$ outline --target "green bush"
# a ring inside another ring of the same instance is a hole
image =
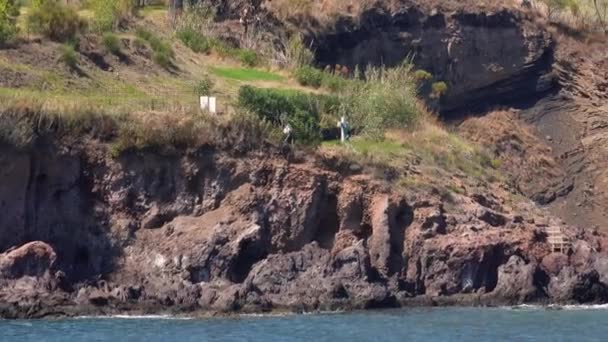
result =
[[[348,85],[349,81],[343,77],[338,75],[333,74],[324,72],[322,86],[323,87],[333,92],[340,92],[344,90]]]
[[[188,47],[193,51],[197,53],[203,53],[207,54],[210,53],[212,46],[211,41],[197,32],[192,29],[186,28],[187,29],[182,29],[177,32],[177,37]]]
[[[300,143],[309,145],[318,143],[320,140],[320,118],[325,115],[329,115],[336,116],[339,106],[339,102],[336,97],[330,96],[314,95],[292,90],[264,89],[256,88],[249,86],[244,86],[240,88],[238,100],[239,105],[244,109],[256,114],[262,119],[279,126],[289,123],[293,128],[296,141]]]
[[[93,22],[96,30],[100,32],[116,30],[125,19],[132,15],[135,8],[132,0],[89,0],[90,7],[95,15]]]
[[[19,14],[19,9],[17,5],[14,0],[0,0],[0,47],[4,45],[13,41],[17,33],[16,20]]]
[[[44,1],[38,6],[32,8],[27,17],[27,26],[30,31],[41,34],[52,40],[63,42],[74,40],[79,33],[85,28],[86,24],[79,16],[76,10],[72,7],[66,6],[59,2],[49,1]]]
[[[12,42],[15,38],[17,33],[17,29],[15,25],[11,23],[7,20],[0,19],[0,47],[1,47]]]
[[[61,58],[64,63],[69,67],[73,69],[77,68],[79,63],[78,54],[72,44],[64,44],[61,48]]]
[[[109,33],[105,33],[102,38],[102,42],[106,49],[111,53],[115,55],[117,55],[121,53],[121,44],[120,40],[115,34]]]
[[[315,68],[311,66],[302,66],[296,70],[294,75],[299,84],[306,86],[317,88],[321,87],[324,79],[324,72]]]
[[[205,96],[210,95],[211,92],[214,86],[214,82],[213,81],[210,77],[206,76],[195,85],[194,90],[196,95],[201,96]]]
[[[416,98],[417,86],[412,72],[411,64],[406,63],[391,69],[369,67],[366,71],[363,80],[354,80],[350,82],[349,87],[342,98],[344,114],[352,118],[352,125],[360,127],[365,134],[374,139],[383,139],[385,130],[393,128],[404,128],[416,123],[419,117],[419,111]]]
[[[239,51],[239,56],[238,56],[240,61],[244,66],[249,67],[251,68],[259,65],[260,63],[260,59],[258,55],[255,51],[248,49],[244,49]]]

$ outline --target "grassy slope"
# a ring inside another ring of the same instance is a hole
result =
[[[219,97],[220,109],[229,109],[240,87],[247,84],[259,87],[302,90],[310,92],[320,91],[299,86],[286,72],[243,68],[238,62],[213,54],[196,54],[176,40],[166,22],[165,8],[152,7],[144,10],[137,24],[171,42],[176,55],[174,71],[167,71],[154,64],[149,57],[143,58],[132,50],[126,51],[132,63],[124,63],[107,52],[104,56],[113,69],[105,72],[80,55],[83,76],[71,71],[59,61],[60,45],[43,40],[40,44],[29,43],[31,50],[22,51],[23,57],[0,50],[0,71],[7,70],[20,75],[28,81],[18,87],[6,86],[0,88],[0,100],[27,98],[35,98],[60,113],[66,112],[65,108],[84,107],[94,111],[101,110],[106,113],[144,112],[145,116],[134,116],[142,123],[123,127],[125,140],[116,143],[120,150],[132,146],[161,145],[184,141],[189,142],[183,135],[203,137],[198,119],[186,116],[199,103],[193,91],[195,83],[204,76],[210,77],[214,83],[214,93]],[[318,149],[321,155],[354,161],[380,171],[390,169],[399,169],[398,185],[408,188],[440,187],[447,192],[459,192],[476,182],[493,183],[497,177],[490,157],[482,150],[468,143],[431,120],[425,120],[415,132],[389,132],[386,140],[381,142],[358,138],[345,146],[335,142],[326,142]],[[136,38],[134,32],[122,32],[117,35],[131,45]],[[42,56],[40,60],[25,57],[38,54]],[[172,126],[175,132],[165,133]],[[98,41],[98,50],[103,48]]]
[[[43,40],[40,44],[30,43],[27,51],[22,51],[22,55],[46,55],[48,58],[22,58],[19,54],[0,50],[0,72],[5,71],[28,81],[17,85],[0,83],[0,100],[12,100],[22,98],[33,98],[60,106],[80,105],[97,107],[109,111],[131,111],[168,108],[178,106],[195,107],[198,101],[193,91],[195,84],[205,76],[209,76],[215,84],[214,91],[220,102],[230,106],[240,86],[247,84],[263,87],[303,89],[285,75],[262,69],[250,69],[241,67],[238,62],[215,55],[196,54],[180,43],[173,35],[166,22],[167,13],[164,7],[151,7],[143,10],[137,24],[169,41],[176,53],[175,70],[167,71],[156,65],[149,58],[145,59],[137,57],[134,51],[124,51],[131,63],[125,63],[108,53],[104,52],[104,58],[111,66],[111,71],[104,71],[90,62],[84,55],[79,55],[81,72],[76,73],[65,66],[60,59],[60,45]],[[28,8],[23,8],[19,20],[21,31],[27,40],[35,38],[26,34],[24,17],[28,13]],[[117,35],[131,46],[136,39],[134,32],[122,32]],[[104,51],[102,44],[97,40],[97,50]],[[82,11],[81,16],[88,17],[90,13]]]

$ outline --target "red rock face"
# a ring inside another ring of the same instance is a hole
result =
[[[604,301],[604,280],[607,258],[597,251],[605,239],[601,233],[579,235],[562,225],[574,241],[571,255],[551,254],[543,230],[549,225],[560,225],[559,221],[535,209],[532,203],[523,201],[516,207],[508,203],[506,190],[477,188],[468,195],[453,194],[449,202],[435,191],[412,193],[391,189],[365,175],[345,176],[308,162],[291,164],[281,159],[254,154],[238,159],[218,151],[201,157],[168,158],[145,153],[118,161],[103,158],[85,166],[86,153],[70,155],[51,151],[42,159],[34,154],[24,158],[36,163],[30,174],[14,171],[4,176],[12,184],[24,184],[11,194],[12,206],[27,209],[22,221],[0,219],[4,248],[19,246],[0,255],[1,296],[16,305],[0,311],[6,317],[44,315],[50,307],[57,313],[108,312],[121,309],[228,311],[304,310],[385,307],[425,303],[517,303],[533,301]],[[7,233],[16,231],[15,221],[30,238],[48,241],[25,243],[23,235]],[[34,311],[29,304],[33,295],[46,298],[43,305]],[[84,171],[59,176],[61,168]],[[33,291],[17,291],[26,283]]]
[[[27,276],[34,277],[42,277],[49,273],[54,268],[57,257],[55,252],[52,247],[45,243],[39,241],[35,241],[24,245],[18,248],[0,255],[0,277],[7,279],[16,279]]]

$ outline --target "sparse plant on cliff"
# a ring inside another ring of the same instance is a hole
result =
[[[205,76],[195,85],[194,90],[196,95],[199,96],[206,96],[210,95],[212,90],[214,86],[214,82],[209,76]]]
[[[102,38],[102,42],[106,49],[111,53],[115,55],[119,55],[121,52],[121,44],[120,40],[115,34],[111,33],[105,33]]]
[[[448,87],[446,83],[442,81],[440,81],[432,84],[431,89],[432,87],[431,96],[431,97],[436,98],[440,98],[447,93],[448,89]]]
[[[425,70],[419,69],[414,72],[414,77],[417,82],[425,82],[429,81],[433,79],[433,75]]]
[[[153,51],[153,61],[164,68],[168,69],[173,66],[173,60],[176,54],[170,44],[159,37],[148,31],[140,28],[136,32],[137,37],[141,40],[147,41]]]
[[[78,66],[79,61],[78,56],[78,54],[72,44],[64,44],[61,48],[61,58],[62,60],[66,65],[72,69],[76,69]]]

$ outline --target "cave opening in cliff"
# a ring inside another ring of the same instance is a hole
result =
[[[390,238],[390,249],[389,274],[394,274],[399,272],[403,269],[405,261],[403,256],[405,237],[405,230],[412,224],[414,217],[413,209],[406,203],[401,203],[399,207],[395,210],[395,214],[391,217],[390,222],[391,231]]]
[[[76,250],[74,254],[73,261],[74,277],[79,278],[86,278],[89,271],[90,261],[90,253],[87,247],[83,246],[79,246]]]
[[[325,196],[321,210],[319,223],[317,231],[313,240],[319,243],[320,247],[326,249],[331,249],[334,243],[335,237],[339,229],[339,219],[337,207],[338,205],[337,197],[332,194]]]
[[[503,245],[496,245],[485,252],[479,265],[474,283],[474,289],[484,288],[486,293],[493,291],[496,287],[498,283],[498,268],[507,261],[506,260]]]

